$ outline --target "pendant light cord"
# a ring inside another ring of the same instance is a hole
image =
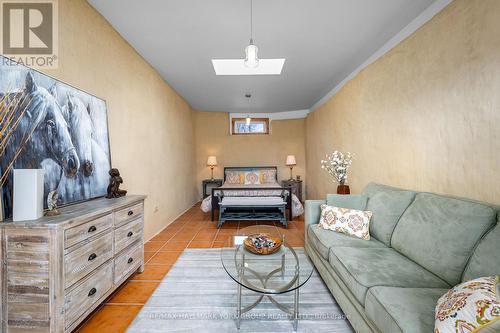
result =
[[[250,13],[250,40],[251,42],[249,43],[253,44],[253,0],[250,0],[250,6],[251,4]]]

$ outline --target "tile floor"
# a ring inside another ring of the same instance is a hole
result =
[[[240,229],[251,225],[260,224],[276,225],[285,236],[289,243],[293,246],[300,247],[304,246],[304,222],[302,216],[289,223],[289,228],[285,229],[273,223],[251,222],[227,222],[218,230],[214,222],[210,221],[210,214],[202,213],[198,203],[145,244],[145,270],[142,274],[136,273],[126,282],[97,309],[75,332],[81,333],[94,332],[118,333],[124,332],[174,263],[185,248],[214,248],[223,247],[225,240]]]

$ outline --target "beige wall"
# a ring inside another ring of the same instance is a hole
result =
[[[107,100],[112,161],[113,166],[119,168],[124,180],[123,187],[133,194],[147,194],[145,218],[145,237],[149,238],[161,229],[194,203],[196,199],[193,176],[194,172],[194,136],[192,122],[192,112],[189,105],[174,91],[165,82],[151,66],[147,64],[92,7],[83,0],[59,1],[59,69],[44,71],[48,74],[102,98]]]
[[[285,120],[275,120],[271,122],[271,133],[267,135],[229,135],[229,113],[217,112],[205,112],[195,111],[194,124],[196,136],[196,173],[198,193],[200,199],[202,194],[201,181],[210,177],[210,169],[206,166],[207,156],[216,154],[219,167],[214,170],[214,177],[223,178],[223,166],[278,166],[278,179],[289,179],[289,170],[284,164],[287,155],[292,154],[296,156],[297,164],[293,171],[294,176],[299,175],[305,180],[305,119]]]
[[[306,122],[307,176],[307,191],[309,198],[319,198],[335,190],[335,185],[320,168],[319,162],[326,153],[338,149],[356,153],[349,182],[354,192],[358,192],[370,181],[408,188],[458,195],[496,203],[500,203],[500,0],[456,0],[415,33],[384,56],[361,72],[324,105],[309,115]]]

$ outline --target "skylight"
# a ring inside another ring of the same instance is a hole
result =
[[[283,66],[285,62],[285,59],[259,59],[259,63],[257,67],[253,68],[248,67],[244,65],[244,59],[212,59],[212,62],[216,75],[280,75],[282,71]]]

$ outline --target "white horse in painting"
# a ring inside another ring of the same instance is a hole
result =
[[[69,196],[74,200],[83,200],[104,193],[108,182],[108,173],[110,166],[109,160],[107,155],[93,137],[93,123],[90,114],[90,107],[85,105],[79,98],[69,94],[67,99],[67,103],[63,108],[63,113],[68,122],[71,135],[73,141],[81,164],[81,166],[76,178],[71,178],[63,177],[59,186],[58,190],[60,194]]]
[[[80,168],[75,178],[62,177],[58,190],[61,195],[69,198],[73,201],[81,200],[90,198],[92,193],[91,184],[91,177],[94,171],[94,165],[92,161],[92,122],[87,108],[80,99],[68,93],[66,105],[63,108],[63,113],[67,121],[73,142],[75,146],[80,162]]]
[[[16,93],[9,93],[8,99],[17,98],[23,101],[13,110],[18,114],[25,110],[25,113],[12,137],[4,157],[0,161],[0,169],[6,170],[8,161],[12,161],[16,155],[16,149],[22,146],[24,141],[26,144],[13,165],[14,168],[44,168],[45,172],[53,176],[52,182],[57,182],[62,172],[66,178],[74,178],[80,167],[80,163],[68,129],[67,123],[63,116],[61,108],[54,95],[52,89],[50,92],[44,88],[37,85],[31,72],[27,72],[24,91]],[[11,207],[12,182],[9,180],[4,188],[4,193],[7,215],[10,215]],[[47,169],[50,165],[51,171]]]
[[[106,193],[106,190],[109,183],[109,178],[110,162],[107,154],[106,154],[104,149],[100,146],[96,140],[92,139],[92,156],[94,164],[94,172],[92,176],[93,190],[98,191],[101,195]]]

